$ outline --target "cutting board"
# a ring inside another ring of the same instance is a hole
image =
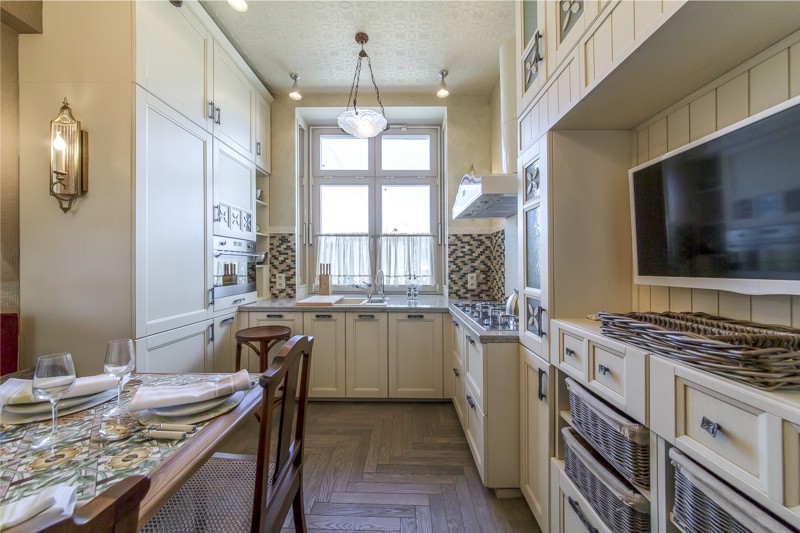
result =
[[[301,306],[332,306],[344,297],[340,295],[317,295],[296,302],[296,305]]]

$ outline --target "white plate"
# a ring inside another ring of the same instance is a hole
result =
[[[51,405],[49,401],[42,402],[4,405],[2,410],[14,414],[26,414],[51,413]],[[88,401],[99,393],[59,400],[58,405],[59,410],[66,409]]]
[[[233,394],[229,394],[224,396],[198,402],[175,406],[152,408],[148,409],[153,413],[162,416],[166,416],[170,417],[190,415],[211,409],[227,401]]]

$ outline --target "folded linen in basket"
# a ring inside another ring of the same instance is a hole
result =
[[[44,488],[38,493],[0,507],[0,523],[3,529],[17,525],[43,512],[56,514],[71,515],[74,510],[77,499],[77,487],[62,484]]]
[[[231,394],[235,392],[250,390],[250,380],[247,370],[242,370],[236,373],[222,378],[218,380],[178,386],[164,386],[140,387],[136,392],[128,407],[130,411],[137,411],[154,408],[175,406],[189,404],[212,399]]]
[[[32,389],[32,380],[11,378],[0,385],[0,406],[5,405],[32,403],[47,401],[38,399],[34,396]],[[115,377],[102,374],[101,375],[89,376],[77,378],[72,389],[67,392],[61,399],[71,398],[99,393],[108,390],[117,388],[117,380]]]

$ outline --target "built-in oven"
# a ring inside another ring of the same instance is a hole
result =
[[[213,243],[213,294],[215,305],[225,302],[235,306],[246,302],[244,297],[230,299],[230,297],[243,295],[256,291],[257,256],[255,241],[226,237],[214,236]]]

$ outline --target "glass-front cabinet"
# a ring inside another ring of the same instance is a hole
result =
[[[524,288],[521,297],[520,314],[522,343],[532,351],[547,361],[548,352],[547,331],[547,311],[549,302],[548,251],[548,194],[547,171],[547,135],[544,135],[524,151],[519,159],[519,175],[522,176],[521,184],[519,213],[520,257]]]
[[[518,3],[517,26],[518,59],[519,74],[518,109],[524,109],[545,83],[547,76],[546,62],[544,53],[545,0],[526,0]]]

